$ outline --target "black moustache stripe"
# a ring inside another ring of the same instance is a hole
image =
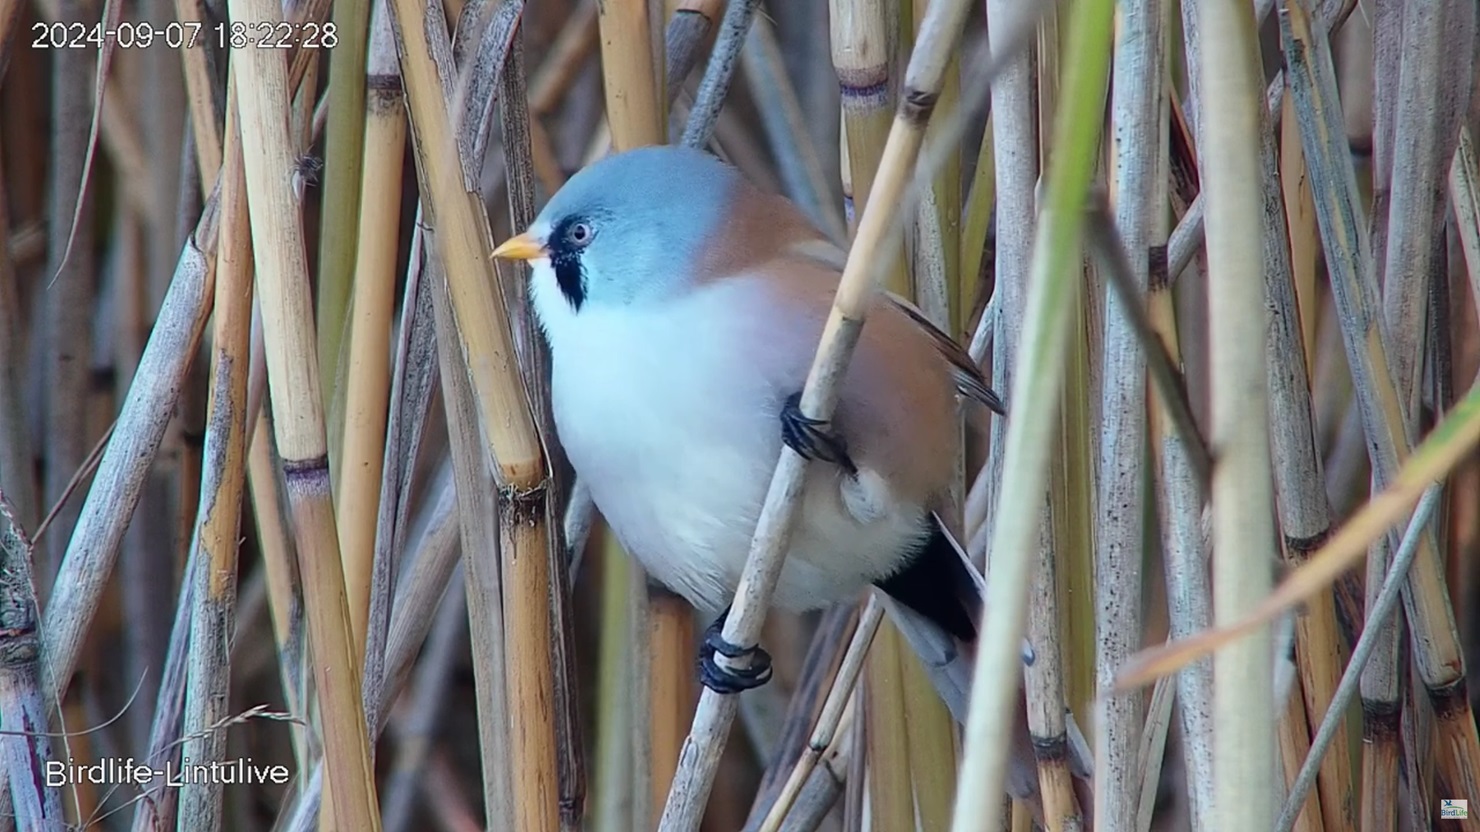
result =
[[[552,264],[560,291],[565,297],[574,311],[579,311],[586,297],[586,281],[579,255],[573,252],[558,252],[552,258]]]

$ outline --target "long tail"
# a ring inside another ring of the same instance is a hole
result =
[[[932,683],[958,723],[966,723],[975,658],[976,625],[980,618],[986,582],[937,516],[934,531],[925,548],[905,573],[880,583],[886,610],[921,660]],[[1036,811],[1040,810],[1037,762],[1026,720],[1026,704],[1019,698],[1005,787],[1013,797],[1031,802]],[[1070,771],[1078,781],[1076,788],[1086,818],[1092,813],[1092,753],[1071,714],[1066,714]],[[961,626],[961,612],[969,615],[970,627]],[[1025,659],[1032,656],[1030,645],[1024,644]]]

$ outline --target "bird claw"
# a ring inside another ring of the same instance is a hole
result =
[[[780,414],[782,439],[785,444],[806,460],[820,459],[840,466],[851,474],[856,473],[856,467],[847,452],[844,442],[824,427],[829,422],[808,417],[801,412],[800,405],[801,393],[797,392],[787,397]]]
[[[772,658],[767,652],[758,646],[746,648],[731,643],[724,639],[722,629],[728,609],[705,630],[699,658],[699,680],[705,686],[719,694],[735,694],[764,685],[772,678]],[[732,659],[750,658],[749,667],[737,668],[725,667],[716,661],[716,654]]]

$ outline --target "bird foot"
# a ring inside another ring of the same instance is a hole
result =
[[[824,420],[813,419],[804,415],[800,408],[801,393],[797,392],[787,398],[780,413],[781,429],[783,442],[801,456],[809,460],[819,459],[839,465],[851,474],[856,473],[856,467],[847,452],[844,442],[824,427],[829,423]]]
[[[720,694],[734,694],[761,686],[769,682],[772,676],[772,658],[766,651],[757,646],[747,648],[732,644],[723,638],[722,629],[728,613],[728,609],[705,630],[699,658],[699,679],[703,685]],[[750,658],[749,667],[739,668],[724,667],[716,659],[716,654],[732,659]]]

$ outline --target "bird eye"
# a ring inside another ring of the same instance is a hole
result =
[[[589,244],[594,236],[594,231],[589,223],[585,222],[577,222],[570,227],[567,233],[567,238],[570,243],[579,247],[583,247]]]

